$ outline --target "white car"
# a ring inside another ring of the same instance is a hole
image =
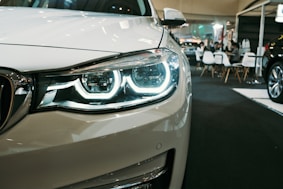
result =
[[[0,0],[0,9],[0,133],[0,189],[94,188],[99,189],[109,188],[154,189],[181,189],[186,166],[190,129],[192,94],[190,68],[186,57],[160,21],[150,0]],[[180,12],[165,8],[165,17],[162,23],[172,24],[176,22],[183,23]]]

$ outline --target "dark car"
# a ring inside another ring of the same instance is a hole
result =
[[[271,100],[278,103],[283,103],[283,35],[282,35],[277,38],[273,40],[266,45],[266,51],[265,51],[262,64],[263,68],[263,76],[267,85],[267,88],[268,94]]]

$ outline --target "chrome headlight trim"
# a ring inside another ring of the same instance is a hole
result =
[[[39,74],[38,81],[39,81],[38,88],[40,99],[38,99],[36,109],[41,110],[48,108],[62,108],[72,110],[89,111],[114,110],[136,106],[156,101],[166,97],[174,91],[178,84],[179,76],[179,62],[181,59],[177,54],[167,49],[154,49],[136,53],[99,63],[94,63],[74,69],[58,72],[47,73]]]

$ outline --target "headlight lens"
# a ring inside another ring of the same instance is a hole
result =
[[[179,58],[177,54],[166,49],[155,49],[129,56],[113,60],[100,63],[93,63],[93,64],[66,71],[39,74],[38,79],[37,91],[38,97],[36,105],[36,109],[54,108],[54,107],[71,109],[83,111],[91,111],[114,110],[140,105],[156,101],[169,96],[175,90],[178,83],[179,75]]]

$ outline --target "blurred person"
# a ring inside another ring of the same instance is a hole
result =
[[[201,64],[204,51],[206,49],[204,43],[205,42],[200,42],[195,52],[197,64],[196,67],[199,68],[200,68]]]
[[[236,42],[232,42],[231,52],[227,52],[228,56],[229,54],[230,62],[231,64],[235,63],[239,63],[241,58],[240,59],[239,44]]]
[[[221,48],[220,43],[216,41],[216,42],[213,43],[213,47],[212,45],[210,49],[213,53],[214,52],[221,50]]]

